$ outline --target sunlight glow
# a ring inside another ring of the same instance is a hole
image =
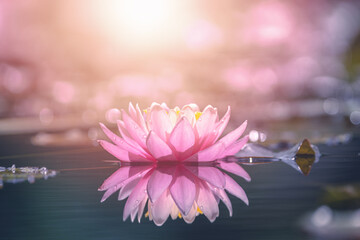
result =
[[[165,23],[169,19],[172,6],[170,5],[170,1],[164,0],[152,0],[148,1],[136,0],[132,0],[128,1],[122,1],[121,17],[125,25],[134,33],[139,35],[152,33],[158,29],[164,27]]]
[[[173,35],[180,36],[181,32],[189,12],[186,5],[185,1],[181,1],[173,0],[169,1],[165,0],[110,0],[105,2],[96,0],[93,0],[92,8],[95,24],[99,26],[104,30],[116,41],[124,43],[129,46],[144,47],[150,47],[154,45],[161,45],[170,41],[178,38]]]

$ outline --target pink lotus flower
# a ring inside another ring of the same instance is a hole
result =
[[[138,106],[134,107],[130,102],[129,107],[129,114],[122,110],[122,121],[118,121],[118,127],[122,137],[118,136],[101,124],[103,130],[113,143],[100,140],[101,146],[111,154],[120,160],[122,166],[106,180],[98,190],[105,191],[102,201],[120,189],[118,200],[128,198],[124,210],[124,221],[131,215],[132,222],[138,216],[139,223],[147,203],[149,219],[154,221],[156,225],[162,225],[170,214],[173,219],[181,217],[190,224],[198,214],[204,214],[212,223],[219,214],[218,204],[221,198],[232,216],[232,206],[225,190],[248,204],[247,196],[241,187],[230,177],[220,169],[230,172],[250,181],[250,177],[242,167],[236,163],[219,160],[229,155],[233,155],[242,149],[248,140],[248,136],[239,139],[246,127],[246,122],[219,140],[229,120],[230,114],[230,106],[223,118],[219,121],[216,108],[208,105],[201,113],[197,105],[193,104],[186,105],[182,109],[178,108],[170,109],[164,104],[153,103],[151,107],[142,113]]]

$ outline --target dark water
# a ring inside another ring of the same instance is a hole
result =
[[[45,166],[51,169],[62,170],[56,177],[38,180],[34,183],[6,184],[0,192],[0,239],[162,239],[309,239],[313,239],[302,231],[298,223],[304,213],[314,210],[321,205],[325,186],[360,182],[360,139],[356,138],[346,145],[331,146],[319,145],[321,152],[326,154],[313,168],[309,176],[304,176],[281,162],[263,165],[245,166],[252,178],[250,184],[239,178],[235,178],[248,194],[250,205],[246,206],[241,200],[231,197],[234,211],[233,217],[230,218],[224,205],[220,204],[220,217],[212,224],[203,216],[199,216],[192,225],[187,224],[181,220],[172,221],[170,218],[161,228],[144,218],[141,224],[122,221],[122,210],[126,201],[118,202],[116,193],[103,203],[99,203],[103,193],[96,190],[101,184],[116,168],[101,160],[112,158],[100,148],[50,147],[44,148],[31,146],[28,135],[0,136],[0,166]],[[14,158],[2,157],[33,153],[36,155],[19,156]],[[57,151],[53,154],[43,153]]]

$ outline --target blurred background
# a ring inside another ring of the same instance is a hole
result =
[[[113,122],[121,116],[117,108],[127,108],[128,102],[139,103],[141,108],[145,108],[153,102],[165,102],[171,107],[193,102],[203,107],[211,103],[223,114],[228,105],[232,105],[234,126],[246,118],[260,127],[272,121],[284,121],[298,119],[325,119],[336,126],[356,129],[360,122],[360,1],[316,0],[306,4],[302,0],[282,1],[214,1],[142,0],[79,0],[75,2],[68,0],[40,1],[2,0],[0,4],[0,131],[6,133],[29,132],[44,129],[58,129],[95,126],[99,121]],[[94,129],[89,134],[94,140],[97,134]]]
[[[248,0],[205,1],[198,0],[0,0],[0,189],[0,218],[1,239],[153,239],[159,239],[169,235],[173,239],[232,239],[246,239],[360,239],[360,21],[360,1],[356,0]],[[105,139],[98,125],[100,121],[115,129],[120,107],[127,109],[130,101],[144,109],[154,102],[165,102],[170,108],[196,102],[202,109],[210,103],[223,115],[229,104],[233,109],[227,132],[238,126],[246,119],[250,121],[246,131],[251,141],[266,145],[274,151],[285,149],[305,138],[318,145],[323,157],[313,167],[309,176],[304,176],[285,164],[279,163],[244,166],[253,179],[251,183],[236,179],[244,187],[251,204],[247,208],[238,200],[232,199],[235,212],[232,218],[227,217],[225,207],[221,205],[221,217],[211,225],[201,216],[191,225],[176,221],[168,221],[164,227],[158,228],[146,220],[140,225],[120,221],[124,202],[112,197],[103,204],[99,203],[102,193],[96,191],[102,181],[118,168],[112,157],[97,145],[96,139]],[[16,176],[16,167],[31,166],[45,174],[46,181],[39,176]],[[56,177],[47,173],[57,170]]]

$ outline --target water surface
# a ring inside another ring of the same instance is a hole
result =
[[[45,166],[50,169],[60,170],[59,174],[53,178],[38,180],[34,183],[6,184],[0,192],[0,239],[158,239],[162,238],[173,239],[314,239],[302,231],[298,223],[300,218],[307,212],[314,210],[323,204],[322,200],[326,186],[360,182],[360,158],[359,154],[360,138],[355,138],[346,145],[331,146],[319,145],[320,151],[325,154],[318,163],[314,165],[309,176],[304,176],[282,162],[252,166],[244,166],[253,179],[250,183],[238,177],[234,177],[247,193],[251,205],[247,206],[240,200],[230,195],[234,210],[233,217],[229,217],[226,207],[220,203],[220,216],[212,225],[204,216],[200,216],[190,225],[179,219],[175,221],[169,219],[162,227],[158,227],[147,219],[143,218],[141,224],[122,221],[122,213],[125,201],[117,201],[117,193],[103,203],[99,203],[103,193],[96,190],[101,184],[117,167],[101,160],[114,159],[99,147],[34,147],[29,140],[32,135],[14,135],[12,136],[0,136],[1,166]]]

